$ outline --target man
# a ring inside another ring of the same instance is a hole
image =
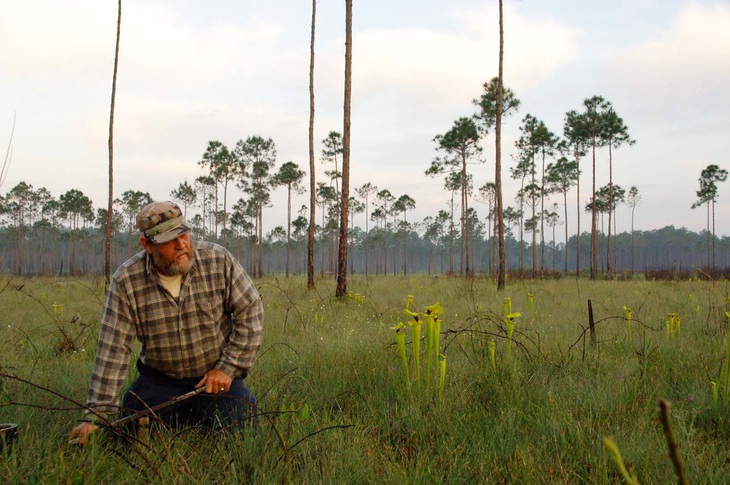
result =
[[[150,408],[196,389],[204,387],[206,391],[160,411],[158,418],[171,425],[193,422],[204,426],[215,427],[241,423],[255,410],[255,397],[242,382],[254,364],[262,339],[263,306],[260,296],[243,268],[225,248],[212,243],[192,241],[190,228],[178,206],[171,202],[154,202],[141,209],[136,218],[143,250],[120,266],[112,278],[103,309],[98,348],[90,385],[85,420],[71,431],[70,438],[84,445],[98,426],[93,423],[106,419],[118,410],[120,392],[128,373],[128,367],[135,337],[142,343],[137,362],[139,374],[124,395],[122,406],[126,414]]]

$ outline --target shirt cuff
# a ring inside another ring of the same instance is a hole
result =
[[[215,368],[224,372],[231,377],[235,378],[239,376],[245,377],[249,373],[245,370],[241,370],[237,367],[231,364],[221,361],[219,361]]]

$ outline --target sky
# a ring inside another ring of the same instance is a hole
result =
[[[514,206],[519,183],[509,177],[522,118],[528,113],[543,121],[554,134],[562,135],[565,112],[582,109],[583,100],[598,94],[610,101],[636,143],[613,152],[613,181],[625,189],[636,185],[642,198],[634,213],[634,228],[648,231],[670,225],[700,231],[706,227],[705,208],[692,210],[701,170],[711,163],[730,170],[730,2],[717,0],[615,0],[611,2],[576,0],[504,0],[505,49],[504,83],[521,101],[520,111],[503,121],[502,157],[505,206]],[[181,182],[206,174],[198,164],[210,140],[218,140],[230,147],[253,134],[271,138],[277,146],[277,167],[291,160],[308,172],[309,54],[312,3],[304,0],[251,1],[247,0],[123,0],[114,132],[114,198],[126,190],[148,191],[154,199],[168,199]],[[498,1],[465,0],[355,0],[353,10],[353,60],[350,189],[371,183],[397,197],[406,193],[417,202],[407,219],[413,223],[447,209],[450,194],[443,189],[443,179],[424,176],[436,154],[434,137],[449,130],[456,119],[476,113],[472,101],[482,93],[482,84],[498,74]],[[57,197],[71,189],[81,190],[97,207],[105,207],[108,194],[108,130],[118,2],[109,0],[0,0],[0,146],[11,155],[7,175],[0,189],[3,195],[22,181]],[[345,1],[319,0],[317,7],[315,77],[317,180],[333,166],[320,163],[322,141],[330,131],[343,131]],[[483,139],[482,162],[469,166],[476,188],[494,179],[494,137]],[[264,211],[266,230],[286,223],[286,190],[275,189],[272,207]],[[730,182],[719,186],[716,233],[730,234]],[[597,188],[608,183],[608,152],[602,149],[597,156]],[[581,198],[587,203],[591,181],[590,159],[582,159]],[[618,232],[630,230],[632,210],[624,205],[617,210]],[[575,232],[575,201],[569,206],[568,231]],[[229,209],[243,194],[233,187],[227,202]],[[307,193],[294,197],[293,208],[309,203]],[[470,204],[484,217],[487,205],[474,201]],[[581,229],[586,231],[589,218],[581,216]],[[358,215],[355,224],[365,226],[365,215]]]

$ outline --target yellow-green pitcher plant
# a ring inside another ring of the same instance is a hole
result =
[[[670,337],[674,337],[676,335],[680,334],[681,328],[680,314],[673,312],[668,314],[668,320],[664,323],[666,323],[666,328],[667,332]]]
[[[618,468],[625,482],[629,485],[638,485],[639,483],[637,478],[633,471],[629,472],[625,465],[618,447],[615,441],[609,438],[604,438],[603,441],[604,445],[608,451],[612,459]]]
[[[421,348],[420,344],[423,324],[425,324],[426,352],[426,390],[434,389],[434,386],[438,385],[439,393],[443,393],[443,382],[445,370],[445,357],[440,352],[440,334],[441,322],[438,316],[443,313],[443,309],[439,302],[425,308],[423,314],[411,310],[414,296],[408,295],[405,307],[404,313],[412,318],[407,324],[401,323],[391,328],[395,333],[396,340],[405,370],[409,393],[411,392],[411,374],[416,382],[417,393],[421,394],[421,367],[420,360]],[[412,345],[413,373],[410,372],[406,350],[404,328],[410,328],[412,336]],[[431,382],[435,379],[435,375],[439,376],[438,384]]]
[[[412,320],[408,322],[412,332],[412,351],[414,370],[414,377],[416,381],[417,390],[420,394],[421,390],[420,375],[420,351],[421,329],[422,325],[419,313],[411,311],[410,307],[413,301],[413,295],[408,295],[405,311],[406,315],[412,316]]]
[[[730,311],[725,312],[729,332],[727,339],[725,361],[720,374],[719,382],[712,382],[712,389],[713,407],[716,412],[719,410],[720,400],[725,407],[730,399]]]
[[[493,370],[497,371],[496,370],[496,343],[493,339],[488,342],[488,348],[490,360]]]
[[[512,302],[510,297],[505,297],[503,300],[503,316],[506,327],[508,340],[507,345],[506,359],[509,360],[511,356],[511,346],[513,333],[515,324],[513,319],[520,317],[522,313],[516,312],[512,312]]]
[[[518,312],[514,312],[504,316],[507,333],[507,350],[506,357],[509,361],[511,357],[511,348],[513,335],[515,324],[514,320],[522,315]]]
[[[729,332],[727,340],[725,363],[723,369],[724,375],[721,380],[723,387],[723,396],[726,404],[730,398],[730,334]],[[728,329],[730,330],[730,312],[726,312],[726,316],[728,325]]]
[[[700,312],[700,306],[695,304],[695,298],[694,294],[690,293],[689,295],[689,299],[690,305],[692,305],[693,310],[694,308],[695,313],[699,314]]]
[[[409,394],[410,394],[411,390],[411,386],[410,379],[408,362],[407,358],[405,340],[405,334],[403,330],[405,328],[405,324],[401,321],[399,324],[391,328],[395,333],[395,337],[403,365],[405,374],[405,378]]]
[[[435,369],[436,363],[436,358],[439,354],[440,342],[440,324],[439,315],[443,313],[443,309],[439,302],[430,306],[426,307],[424,312],[426,329],[427,355],[427,370],[426,375],[427,383],[430,384],[431,380],[431,375],[432,369]]]
[[[439,354],[439,384],[438,388],[439,400],[443,403],[444,390],[446,370],[446,356],[442,354]]]
[[[512,302],[510,297],[505,297],[503,300],[503,315],[507,315],[511,313],[512,313]]]

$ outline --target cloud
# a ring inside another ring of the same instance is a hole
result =
[[[654,32],[647,40],[630,46],[615,53],[609,61],[607,73],[611,83],[620,86],[620,95],[632,100],[631,110],[638,115],[650,117],[688,117],[701,120],[712,106],[711,112],[721,111],[725,113],[730,109],[730,98],[727,94],[727,80],[730,73],[730,6],[725,3],[705,4],[691,3],[682,9],[669,29]]]
[[[201,7],[195,2],[124,0],[115,135],[116,189],[160,190],[163,197],[185,177],[200,176],[196,163],[209,140],[218,139],[229,145],[254,133],[273,138],[279,150],[279,163],[288,160],[307,166],[309,6],[300,2],[264,2],[254,10],[238,2],[219,2]],[[547,122],[553,131],[559,132],[563,114],[589,95],[602,94],[612,101],[629,126],[638,146],[615,153],[615,180],[627,185],[642,184],[648,213],[653,194],[671,190],[673,199],[689,213],[699,170],[708,163],[721,163],[730,102],[726,87],[730,64],[730,6],[723,1],[696,3],[681,0],[679,11],[673,1],[664,15],[618,25],[596,14],[589,28],[582,10],[544,14],[524,2],[505,2],[505,81],[523,103],[520,114],[504,121],[502,162],[506,205],[512,205],[516,182],[509,178],[510,155],[521,117],[529,111]],[[482,84],[497,74],[498,30],[496,7],[459,8],[469,2],[427,2],[413,15],[398,12],[399,4],[386,19],[374,4],[361,5],[364,16],[355,18],[353,101],[353,187],[371,181],[398,194],[407,193],[418,201],[413,220],[443,207],[449,194],[442,190],[443,181],[422,176],[434,155],[432,138],[448,129],[457,117],[472,114],[471,100],[479,96]],[[0,87],[5,104],[19,114],[11,176],[61,192],[75,186],[85,192],[97,191],[96,202],[104,200],[107,127],[116,20],[116,2],[27,0],[0,2],[0,65],[4,66]],[[330,130],[341,130],[344,62],[343,6],[322,6],[318,13],[315,142],[319,142]],[[484,141],[486,164],[473,170],[476,186],[494,177],[492,137]],[[656,178],[657,167],[671,166],[672,177],[655,187],[645,182]],[[9,133],[11,115],[0,118],[0,133]],[[436,8],[439,22],[422,22]],[[68,180],[68,166],[84,167]],[[149,174],[150,182],[139,183],[140,171]],[[169,175],[164,183],[156,182],[163,173]]]
[[[110,41],[113,49],[116,20],[116,9],[99,1],[88,0],[72,2],[44,2],[40,3],[34,1],[16,2],[3,2],[3,11],[0,17],[0,41],[5,46],[16,46],[9,49],[3,49],[0,55],[4,68],[4,79],[21,79],[25,82],[47,82],[48,76],[63,75],[69,71],[87,70],[89,66],[104,61],[113,51],[107,47]],[[105,63],[104,67],[108,69],[111,66]]]
[[[480,95],[481,85],[496,75],[498,66],[498,19],[495,8],[484,7],[476,9],[454,9],[450,13],[458,27],[455,31],[444,32],[434,28],[406,28],[372,29],[357,32],[354,42],[354,77],[357,82],[357,96],[363,97],[376,96],[379,92],[399,91],[404,103],[415,103],[425,109],[444,108],[467,104]],[[505,33],[505,49],[506,79],[512,90],[530,89],[574,58],[579,31],[561,24],[554,19],[530,20],[515,9],[508,7],[505,16],[508,27]]]
[[[132,3],[126,16],[127,23],[124,32],[124,56],[129,60],[130,68],[158,85],[165,84],[172,86],[185,85],[186,89],[196,89],[235,79],[238,83],[254,78],[258,72],[272,68],[276,60],[268,54],[276,47],[276,39],[284,30],[282,26],[255,16],[248,17],[239,23],[219,23],[196,28],[177,16],[174,9],[149,6],[144,3]]]
[[[278,48],[278,41],[285,29],[281,24],[252,15],[234,22],[224,19],[216,23],[191,24],[174,4],[153,4],[142,1],[130,1],[123,4],[121,32],[119,76],[128,84],[119,88],[134,86],[151,91],[160,91],[165,88],[189,91],[234,79],[238,82],[254,79],[263,71],[275,70],[279,57],[271,55]],[[5,2],[0,20],[0,42],[16,47],[0,52],[0,60],[4,64],[5,79],[12,78],[28,82],[45,83],[50,76],[78,78],[81,73],[86,82],[110,78],[114,54],[117,15],[116,2],[101,2],[94,0],[79,0],[70,4],[62,2]]]
[[[476,9],[452,9],[448,14],[457,28],[424,27],[374,28],[355,31],[353,42],[353,151],[356,157],[352,183],[356,185],[369,181],[397,193],[407,193],[417,200],[416,218],[431,214],[449,198],[441,179],[424,179],[424,173],[434,155],[433,136],[449,128],[458,116],[468,116],[475,111],[470,101],[480,95],[482,84],[497,75],[498,29],[496,9],[483,7]],[[506,59],[509,87],[518,92],[531,89],[575,58],[581,31],[550,18],[531,20],[516,9],[508,7],[505,16],[508,20]],[[341,103],[344,62],[343,38],[339,38],[326,46],[318,55],[318,79],[324,79],[317,86],[319,99],[336,99]],[[493,159],[493,143],[490,139],[484,157],[490,162],[473,169],[478,186],[494,178]],[[505,132],[503,143],[505,148],[514,141]],[[508,164],[508,153],[503,153],[503,163]]]

